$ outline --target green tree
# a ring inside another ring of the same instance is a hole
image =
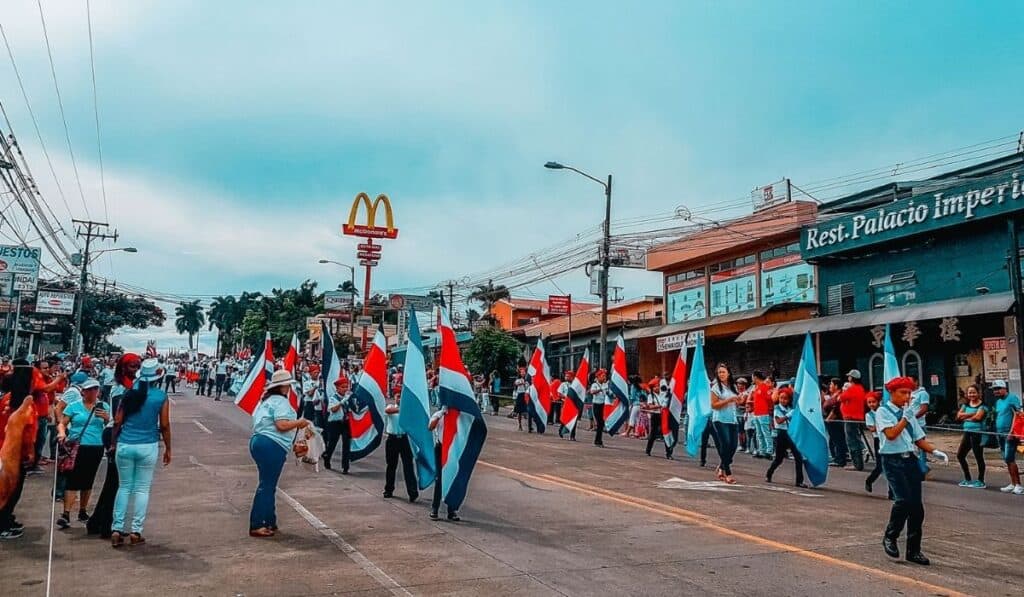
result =
[[[187,333],[189,340],[189,350],[193,349],[194,337],[198,333],[205,322],[205,316],[199,300],[188,302],[182,302],[175,310],[175,327],[178,333]]]
[[[353,296],[359,296],[359,291],[354,285],[351,280],[347,280],[338,286],[338,290],[352,295]]]
[[[491,310],[494,304],[500,300],[507,299],[511,297],[509,289],[503,285],[495,285],[490,279],[487,284],[478,286],[474,291],[470,293],[469,299],[480,303],[483,308],[484,318],[490,320],[492,317]]]
[[[471,373],[487,375],[496,370],[503,377],[509,377],[514,373],[516,364],[522,352],[522,345],[508,333],[500,329],[487,327],[479,329],[463,353],[465,364]]]

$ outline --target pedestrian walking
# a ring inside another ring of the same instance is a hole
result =
[[[115,414],[114,445],[115,460],[119,478],[119,488],[115,497],[111,539],[114,549],[124,545],[126,535],[131,546],[145,543],[143,532],[147,514],[153,477],[159,454],[159,445],[162,438],[164,444],[163,465],[168,466],[171,461],[171,434],[169,418],[169,403],[166,393],[156,385],[159,379],[159,362],[155,359],[148,359],[141,364],[136,385],[125,393]],[[134,507],[129,533],[125,524],[130,504]]]
[[[772,401],[773,387],[772,379],[763,371],[757,370],[752,373],[755,387],[752,393],[753,410],[757,452],[756,450],[755,457],[760,458],[771,458],[774,448],[771,433],[771,417],[774,405]]]
[[[883,547],[886,554],[897,559],[900,555],[897,541],[905,526],[907,531],[906,550],[906,560],[921,565],[929,565],[929,560],[921,551],[923,534],[924,510],[922,498],[922,485],[924,474],[914,451],[915,447],[932,454],[948,464],[948,456],[935,448],[926,438],[925,432],[919,426],[914,412],[906,407],[910,404],[911,393],[918,385],[910,377],[896,377],[884,386],[890,392],[890,401],[876,410],[875,420],[880,442],[880,457],[885,475],[893,494],[894,500],[883,540]]]
[[[62,513],[56,523],[61,529],[68,529],[71,525],[71,514],[77,502],[79,506],[77,521],[88,522],[89,516],[87,512],[97,471],[103,456],[103,431],[106,423],[110,418],[109,406],[99,401],[100,383],[91,377],[81,384],[82,400],[68,406],[64,409],[62,419],[58,424],[58,443],[63,444],[62,457],[73,458],[73,469],[68,473]]]
[[[222,355],[214,370],[215,374],[214,378],[215,382],[215,387],[216,393],[215,400],[220,402],[222,394],[226,389],[225,384],[228,371],[228,364],[225,357]]]
[[[962,405],[956,416],[957,420],[962,422],[963,433],[956,456],[963,472],[964,479],[958,485],[962,487],[985,489],[986,485],[984,481],[986,469],[983,451],[984,439],[982,432],[984,428],[984,421],[988,412],[988,407],[983,404],[981,391],[979,386],[972,384],[966,390],[966,403]],[[977,479],[972,480],[971,472],[966,459],[968,452],[972,452],[977,464],[978,472]]]
[[[1020,442],[1020,438],[1012,434],[1014,419],[1022,412],[1022,402],[1020,397],[1009,392],[1006,380],[997,380],[992,383],[993,393],[997,399],[995,407],[996,417],[996,423],[995,428],[1002,458],[1007,466],[1010,483],[999,490],[1004,493],[1012,493],[1016,495],[1024,495],[1024,486],[1022,486],[1018,466],[1016,462],[1016,452]]]
[[[863,455],[864,449],[862,438],[862,431],[865,414],[865,390],[859,377],[859,371],[854,370],[850,372],[849,382],[839,395],[839,409],[843,422],[843,429],[847,450],[854,470],[862,471],[864,467]]]
[[[272,537],[278,531],[276,511],[276,489],[287,455],[292,448],[296,432],[309,426],[309,422],[303,418],[296,418],[296,412],[287,398],[295,380],[287,370],[279,370],[274,372],[252,417],[253,432],[249,445],[250,454],[257,466],[259,478],[250,513],[249,536],[259,538]]]
[[[736,391],[731,371],[726,364],[720,363],[716,368],[716,379],[711,385],[711,393],[712,423],[714,427],[716,448],[720,457],[720,463],[717,473],[718,479],[734,485],[736,481],[732,474],[731,466],[737,447],[738,438],[737,407],[740,398]]]
[[[822,410],[829,440],[830,466],[845,467],[848,463],[848,451],[845,434],[845,427],[841,419],[840,402],[839,398],[843,390],[842,382],[837,378],[831,378],[822,406]],[[860,379],[861,374],[858,370],[854,369],[847,373],[847,379]]]
[[[788,428],[793,412],[792,404],[793,392],[790,387],[780,389],[778,394],[779,402],[774,408],[773,414],[776,436],[775,435],[774,458],[766,474],[766,481],[771,484],[774,473],[786,458],[787,453],[792,453],[795,467],[795,486],[799,488],[808,488],[804,482],[803,461],[802,456],[788,434]]]
[[[401,390],[393,395],[393,402],[385,407],[385,431],[387,435],[385,442],[385,456],[386,460],[384,498],[391,498],[394,492],[396,475],[399,459],[401,460],[403,475],[409,502],[415,502],[419,494],[413,453],[409,439],[399,421],[399,409],[401,398]]]

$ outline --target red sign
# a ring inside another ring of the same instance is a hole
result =
[[[358,251],[381,252],[382,245],[378,245],[369,243],[360,243],[356,246]]]
[[[380,260],[380,253],[362,251],[357,252],[357,258],[365,260]]]
[[[405,301],[402,295],[395,294],[390,296],[389,301],[391,308],[397,310],[402,310],[405,305]]]
[[[571,311],[571,296],[549,295],[548,312],[549,314],[558,315],[568,315]]]
[[[363,266],[372,267],[376,267],[379,263],[379,261],[375,259],[374,260],[362,259],[364,260],[360,260],[359,265]]]

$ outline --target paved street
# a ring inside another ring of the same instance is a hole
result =
[[[487,417],[490,433],[459,524],[428,520],[428,503],[382,499],[383,450],[356,464],[350,477],[287,466],[277,498],[282,534],[268,541],[246,536],[248,508],[257,475],[247,453],[248,417],[229,403],[188,395],[175,395],[172,410],[176,462],[156,474],[145,546],[113,551],[106,542],[86,538],[82,526],[56,533],[52,573],[53,595],[308,595],[373,594],[550,595],[810,594],[1017,595],[1024,579],[1019,563],[1024,547],[1023,498],[955,487],[956,470],[939,470],[938,481],[926,484],[926,551],[934,564],[926,569],[885,558],[879,538],[889,506],[882,485],[873,496],[862,493],[862,473],[834,471],[826,490],[795,490],[791,485],[792,465],[784,465],[771,487],[762,482],[765,463],[740,455],[736,469],[741,485],[725,488],[691,460],[672,461],[644,456],[642,441],[612,438],[603,450],[591,446],[584,431],[578,444],[516,431],[514,420]],[[18,512],[27,526],[24,539],[0,544],[8,595],[42,595],[45,589],[49,511],[44,478],[33,477]],[[990,484],[1002,484],[1004,471],[992,466]]]

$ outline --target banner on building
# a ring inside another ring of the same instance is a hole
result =
[[[1007,359],[1007,341],[1005,337],[991,337],[982,339],[983,351],[983,361],[984,379],[987,384],[997,380],[1007,381],[1009,377],[1009,371]]]
[[[703,341],[704,335],[704,330],[692,330],[694,331],[680,333],[662,337],[656,338],[656,352],[662,352],[677,351],[684,346],[691,348],[696,346],[698,339]]]
[[[666,289],[668,302],[668,323],[677,323],[707,318],[707,311],[705,291],[706,279],[702,274],[700,277],[688,279],[668,285]]]
[[[710,315],[715,316],[749,310],[757,308],[757,297],[758,291],[756,277],[757,268],[756,264],[749,264],[727,270],[711,273],[711,302]]]
[[[814,266],[802,261],[798,251],[777,257],[761,260],[761,305],[765,307],[788,302],[817,302],[815,271]]]
[[[37,291],[36,312],[43,313],[61,315],[72,315],[74,311],[75,299],[75,294],[69,292]]]
[[[552,315],[569,315],[571,311],[571,296],[567,295],[549,295],[548,302],[548,313]]]

